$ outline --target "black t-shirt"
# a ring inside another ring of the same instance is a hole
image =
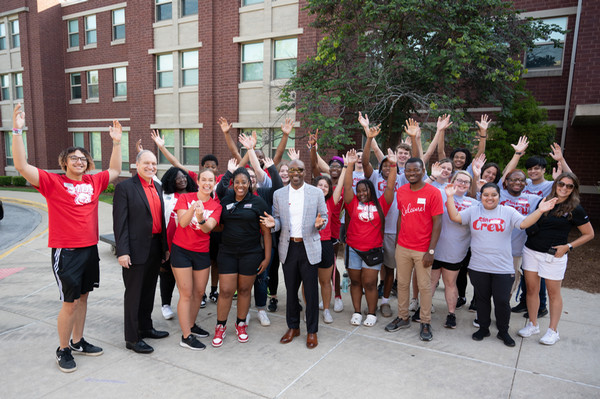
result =
[[[542,216],[537,223],[527,229],[528,237],[525,246],[530,249],[540,252],[547,252],[550,248],[554,246],[567,244],[569,233],[573,226],[580,226],[589,222],[588,216],[579,204],[571,213],[572,217],[570,218],[566,214],[560,217],[555,216],[551,214]]]
[[[261,234],[260,221],[259,217],[264,215],[264,212],[270,213],[268,206],[263,199],[250,193],[241,201],[236,202],[234,192],[228,192],[221,201],[222,209],[220,223],[225,227],[222,233],[221,250],[234,253],[243,252],[259,252],[263,250],[261,243]]]

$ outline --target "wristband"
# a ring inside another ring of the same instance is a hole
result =
[[[343,168],[347,168],[348,166],[349,165],[344,165]]]
[[[113,146],[120,145],[121,143],[122,142],[113,140]]]
[[[201,221],[200,220],[199,224],[202,225],[206,223],[206,219]]]
[[[515,154],[520,156],[523,155],[523,152],[515,152]]]
[[[573,248],[572,244],[568,243],[566,244],[569,248],[569,252],[570,252],[574,249]]]
[[[12,131],[13,135],[18,135],[18,136],[22,135],[22,129],[17,129],[13,128]]]
[[[395,163],[391,164],[390,163],[390,167],[395,167],[398,165]]]
[[[478,136],[481,138],[487,138],[487,135],[484,136],[480,135]]]

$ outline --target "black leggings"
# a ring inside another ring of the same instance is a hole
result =
[[[280,263],[278,251],[278,247],[275,247],[273,253],[271,260],[271,264],[269,269],[269,273],[268,290],[271,296],[277,295],[278,286],[279,278],[279,269]]]
[[[161,301],[162,305],[171,305],[172,296],[176,283],[176,281],[171,268],[170,262],[169,260],[161,265],[161,269],[165,269],[165,271],[159,271],[160,281],[160,289]]]
[[[468,282],[467,278],[468,272],[468,266],[470,259],[471,253],[470,248],[462,262],[461,267],[458,274],[456,283],[458,290],[458,296],[464,298],[466,297],[466,290]]]
[[[499,332],[508,332],[510,318],[511,314],[510,299],[510,293],[514,280],[514,274],[495,274],[475,271],[470,269],[469,274],[470,278],[475,290],[475,296],[477,308],[477,317],[480,328],[488,331],[491,323],[491,298],[493,297],[495,311],[496,323]]]

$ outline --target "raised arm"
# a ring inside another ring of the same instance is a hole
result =
[[[217,122],[222,130],[226,144],[232,154],[232,156],[236,159],[238,163],[242,164],[242,158],[240,155],[236,145],[229,133],[232,126],[232,124],[227,121],[224,117],[220,117]]]
[[[228,161],[227,171],[222,177],[216,188],[216,193],[219,199],[222,199],[226,194],[229,187],[232,176],[234,171],[238,168],[238,164],[235,158],[233,158]]]
[[[257,156],[254,149],[256,142],[254,138],[250,135],[240,134],[238,139],[241,144],[246,148],[251,167],[252,167],[256,175],[257,182],[263,182],[265,179],[265,173],[261,166]]]
[[[368,137],[370,132],[369,123],[369,119],[366,113],[363,118],[363,114],[359,110],[358,123],[362,126],[366,136]],[[380,149],[376,140],[371,141],[371,147],[377,159],[378,163],[382,161],[385,155],[383,153],[381,149]]]
[[[348,204],[352,202],[354,195],[352,188],[354,166],[358,158],[354,149],[347,152],[346,157],[347,165],[344,165],[344,168],[347,169],[344,179],[344,203]],[[363,156],[364,159],[364,153]]]
[[[535,224],[544,213],[549,211],[553,209],[559,198],[555,197],[547,201],[544,197],[540,202],[537,209],[526,217],[520,224],[520,229],[525,229]]]
[[[445,130],[451,126],[450,115],[446,114],[437,118],[436,132],[427,151],[423,156],[422,160],[425,165],[427,165],[436,148],[437,148],[438,152],[438,159],[440,160],[445,157],[444,145],[445,135]]]
[[[551,151],[549,154],[554,160],[558,162],[558,167],[562,169],[562,172],[571,172],[572,174],[572,171],[568,165],[563,155],[562,150],[559,144],[555,142],[551,146]]]
[[[476,157],[484,153],[485,153],[486,144],[487,136],[487,130],[491,121],[491,120],[487,114],[483,114],[480,121],[476,121],[478,128],[478,140],[479,138],[478,150],[476,154]]]
[[[380,126],[375,127],[371,128],[366,132],[367,136],[367,139],[364,146],[362,159],[363,171],[365,178],[370,178],[374,171],[372,166],[370,162],[370,155],[372,147],[372,143],[380,132]],[[354,151],[354,155],[356,155],[356,151]],[[352,167],[354,170],[354,163]]]
[[[151,135],[152,140],[154,141],[157,146],[159,150],[171,165],[177,168],[179,168],[189,173],[189,170],[183,166],[175,156],[169,152],[167,148],[165,147],[165,143],[164,138],[160,136],[159,132],[156,130],[152,130]]]
[[[313,178],[320,175],[320,171],[318,159],[317,146],[317,137],[318,131],[314,134],[309,134],[308,141],[308,147],[310,151],[310,155],[311,171]],[[327,173],[330,171],[327,167]]]
[[[289,136],[292,130],[294,121],[290,118],[286,118],[284,123],[280,126],[283,134],[274,156],[273,161],[276,165],[280,163],[283,157],[286,147]]]
[[[388,153],[387,158],[390,164],[390,171],[388,176],[386,189],[385,189],[383,194],[386,202],[391,205],[394,199],[396,181],[398,168],[397,167],[397,159],[395,151],[388,148]]]
[[[117,120],[113,120],[113,125],[109,129],[109,133],[111,137],[113,142],[113,146],[108,169],[109,175],[109,181],[111,182],[118,178],[122,170],[122,155],[121,153],[122,149],[121,145],[122,131],[121,123]]]
[[[347,159],[346,155],[342,155],[343,160],[344,164],[342,171],[339,177],[338,182],[342,182],[342,184],[338,183],[333,192],[332,196],[334,204],[337,205],[341,199],[341,195],[345,180],[345,178],[347,170]]]
[[[13,137],[12,144],[13,160],[15,168],[29,183],[36,187],[39,187],[39,172],[37,167],[30,165],[27,161],[25,148],[22,137],[22,130],[25,125],[25,113],[21,109],[22,105],[18,102],[13,111]]]
[[[524,155],[526,150],[528,146],[528,140],[526,136],[521,136],[517,144],[511,144],[515,151],[514,155],[504,169],[502,177],[502,181],[504,181],[508,172],[516,168],[520,159]]]
[[[446,206],[447,208],[449,218],[454,222],[461,224],[462,222],[462,218],[459,212],[457,211],[454,200],[454,196],[456,192],[456,189],[452,183],[445,186],[445,191],[447,198]]]
[[[411,140],[412,157],[417,157],[423,159],[422,145],[420,138],[421,131],[418,122],[411,118],[405,121],[404,131]]]
[[[480,189],[486,182],[481,179],[481,171],[486,161],[485,153],[474,159],[472,163],[473,179],[468,191],[467,195],[473,198],[477,198],[477,193]]]

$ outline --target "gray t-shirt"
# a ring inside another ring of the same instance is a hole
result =
[[[525,217],[510,207],[499,205],[492,210],[486,210],[483,205],[479,205],[468,208],[460,212],[463,225],[468,225],[471,233],[471,256],[468,268],[476,271],[495,274],[513,274],[514,270],[511,246],[511,237],[513,229],[518,229]]]
[[[522,193],[518,196],[511,196],[507,190],[501,189],[500,202],[498,204],[511,207],[517,210],[522,216],[527,216],[534,212],[542,198],[536,195]],[[526,230],[514,229],[511,237],[512,255],[514,257],[522,256],[523,248],[527,238]]]
[[[444,206],[444,212],[442,218],[442,228],[439,239],[436,245],[434,259],[453,264],[461,262],[466,256],[470,243],[470,232],[469,227],[457,223],[450,220],[446,206]],[[459,212],[472,206],[478,206],[479,202],[472,198],[465,196],[460,197],[455,195],[454,198],[455,206]],[[441,191],[443,202],[446,205],[447,197],[445,191]]]
[[[539,196],[543,198],[548,197],[550,194],[553,182],[553,181],[544,180],[544,181],[538,184],[533,184],[531,179],[527,178],[526,181],[526,186],[522,193],[527,194],[531,194]]]

